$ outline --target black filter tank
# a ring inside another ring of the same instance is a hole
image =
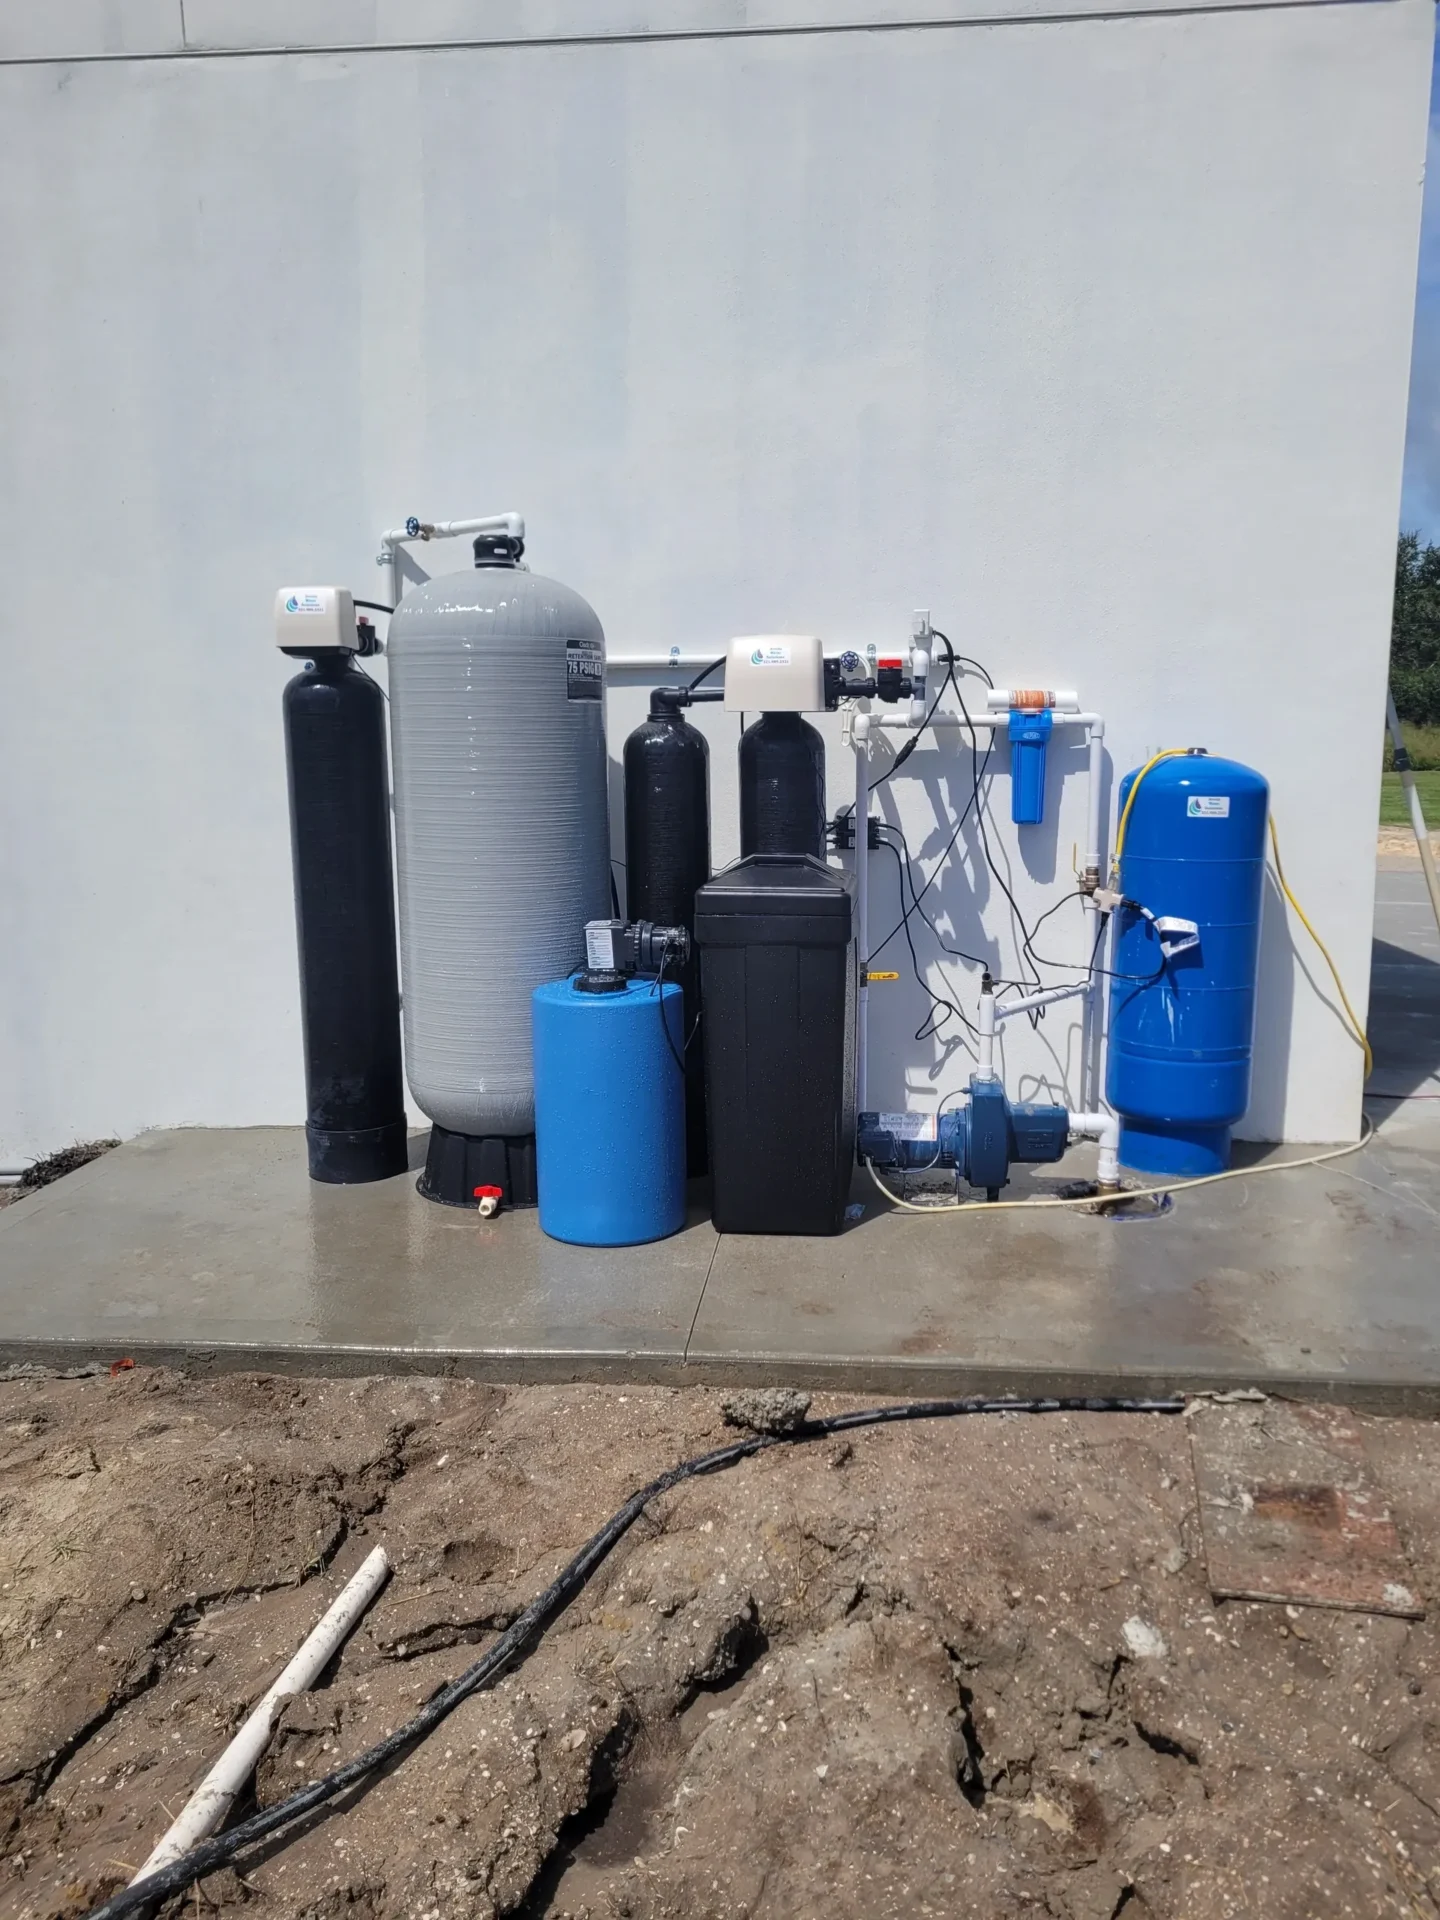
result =
[[[825,851],[824,743],[819,733],[797,712],[766,712],[742,734],[739,751],[741,858],[757,854],[809,855],[823,860]]]
[[[626,848],[627,917],[695,931],[695,894],[710,878],[709,748],[703,735],[683,719],[678,689],[658,688],[652,692],[648,720],[628,735],[623,752]],[[671,973],[684,993],[684,1032],[692,1037],[685,1056],[687,1171],[692,1178],[707,1171],[703,1051],[704,1035],[696,1024],[700,1008],[699,961],[692,944],[691,959]]]
[[[854,1170],[857,961],[850,882],[814,858],[762,855],[740,860],[700,890],[695,930],[701,956],[714,1225],[720,1232],[821,1235],[841,1231]]]
[[[283,694],[307,1096],[306,1137],[311,1178],[333,1184],[361,1183],[403,1174],[407,1159],[383,694],[345,652],[323,654],[287,685]]]

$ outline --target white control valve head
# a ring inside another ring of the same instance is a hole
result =
[[[289,656],[305,658],[341,652],[357,653],[363,651],[353,597],[349,590],[335,585],[279,588],[275,602],[275,633],[277,646]]]
[[[725,709],[736,712],[822,712],[825,708],[823,645],[819,637],[773,634],[733,638],[728,649],[725,672]]]

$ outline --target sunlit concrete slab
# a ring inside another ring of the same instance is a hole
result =
[[[791,1380],[883,1391],[1097,1391],[1250,1384],[1440,1410],[1440,1114],[1419,1102],[1393,1108],[1365,1151],[1325,1167],[1237,1178],[1182,1197],[1163,1219],[1119,1222],[1081,1213],[1003,1211],[923,1218],[894,1211],[869,1187],[856,1184],[863,1215],[836,1239],[716,1237],[699,1207],[680,1236],[639,1249],[576,1249],[546,1239],[533,1212],[486,1221],[421,1200],[410,1177],[361,1188],[325,1188],[307,1180],[300,1130],[188,1131],[146,1135],[0,1215],[0,1362],[105,1363],[124,1356],[189,1365],[304,1370],[455,1369],[496,1378]]]
[[[488,1221],[420,1199],[412,1175],[360,1188],[321,1187],[308,1180],[300,1129],[159,1132],[145,1136],[0,1213],[0,1363],[103,1364],[125,1356],[179,1364],[295,1370],[454,1369],[494,1378],[788,1381],[880,1392],[1116,1392],[1247,1386],[1440,1414],[1440,1019],[1440,950],[1418,869],[1379,874],[1371,1025],[1377,1061],[1368,1108],[1378,1132],[1363,1150],[1322,1166],[1244,1174],[1180,1195],[1162,1218],[1121,1220],[1078,1211],[978,1211],[921,1218],[892,1208],[860,1174],[848,1230],[833,1239],[716,1237],[697,1189],[687,1228],[670,1240],[627,1250],[576,1249],[545,1238],[532,1211]],[[1052,1193],[1067,1174],[1088,1172],[1094,1150],[1076,1149],[1070,1163],[1018,1178],[1006,1198]],[[1263,1165],[1305,1152],[1240,1147],[1236,1158]]]
[[[219,1363],[357,1369],[388,1365],[438,1366],[454,1356],[517,1376],[539,1355],[552,1376],[580,1375],[597,1365],[679,1364],[717,1240],[702,1210],[678,1237],[652,1246],[614,1251],[570,1247],[544,1237],[532,1210],[490,1221],[419,1198],[412,1175],[359,1187],[328,1187],[309,1181],[299,1129],[159,1131],[142,1137],[0,1214],[0,1355],[11,1360],[33,1354],[103,1359],[124,1354],[186,1360],[211,1353]]]
[[[1370,1147],[1323,1167],[1267,1174],[1258,1169],[1304,1150],[1256,1154],[1256,1171],[1177,1198],[1171,1212],[1154,1219],[1098,1217],[1086,1211],[978,1211],[922,1217],[892,1209],[871,1190],[864,1219],[834,1243],[795,1241],[781,1263],[772,1241],[727,1235],[718,1248],[687,1356],[693,1368],[912,1391],[1122,1392],[1139,1388],[1248,1386],[1440,1408],[1440,1114],[1420,1123],[1409,1108],[1402,1122],[1386,1116]],[[1006,1198],[1041,1197],[1056,1190],[1064,1167],[1014,1184]]]

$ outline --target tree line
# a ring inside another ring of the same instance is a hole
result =
[[[1390,682],[1400,719],[1421,725],[1440,726],[1440,546],[1421,543],[1418,532],[1401,533],[1398,542],[1390,672]]]

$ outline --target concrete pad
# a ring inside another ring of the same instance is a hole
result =
[[[147,1134],[0,1214],[0,1364],[34,1357],[56,1364],[120,1356],[301,1370],[436,1369],[453,1356],[516,1379],[533,1372],[538,1357],[548,1378],[588,1377],[598,1369],[679,1366],[717,1238],[702,1209],[673,1240],[628,1250],[581,1249],[546,1239],[532,1210],[491,1221],[419,1198],[411,1175],[362,1187],[327,1187],[309,1181],[300,1129],[170,1131]]]
[[[409,1177],[361,1188],[322,1188],[307,1180],[300,1130],[181,1131],[147,1135],[0,1214],[0,1363],[141,1360],[296,1371],[459,1370],[486,1377],[798,1382],[892,1392],[1111,1392],[1248,1384],[1383,1407],[1440,1410],[1440,1295],[1435,1248],[1440,1211],[1440,1111],[1408,1103],[1364,1152],[1328,1167],[1227,1181],[1180,1198],[1168,1217],[1123,1223],[1078,1212],[967,1214],[924,1219],[893,1211],[867,1186],[864,1218],[836,1239],[717,1237],[699,1210],[675,1239],[629,1250],[575,1249],[545,1239],[532,1212],[488,1222],[420,1200]]]
[[[1075,1212],[971,1212],[923,1219],[891,1209],[861,1175],[853,1193],[864,1214],[836,1239],[717,1237],[700,1205],[676,1238],[630,1250],[577,1249],[545,1239],[533,1211],[489,1221],[420,1200],[409,1177],[356,1189],[311,1184],[300,1129],[171,1132],[146,1135],[0,1214],[0,1363],[141,1360],[296,1371],[451,1370],[506,1380],[588,1378],[826,1385],[875,1392],[1145,1392],[1244,1385],[1392,1411],[1440,1412],[1440,946],[1418,872],[1379,875],[1372,1022],[1377,1058],[1376,1138],[1362,1151],[1326,1166],[1225,1180],[1179,1196],[1169,1215],[1145,1222]],[[1078,1149],[1067,1164],[1017,1179],[1007,1198],[1053,1190],[1058,1176],[1091,1172],[1094,1149]],[[1300,1158],[1302,1149],[1240,1150],[1260,1162]]]
[[[1407,871],[1383,866],[1377,877],[1369,1033],[1376,1065],[1366,1091],[1373,1096],[1440,1097],[1440,937],[1418,860],[1413,858]]]
[[[864,1221],[833,1242],[721,1238],[687,1355],[691,1367],[747,1378],[804,1379],[900,1392],[1119,1392],[1244,1385],[1378,1406],[1440,1409],[1440,1115],[1390,1132],[1388,1120],[1371,1146],[1331,1166],[1229,1180],[1177,1198],[1172,1213],[1152,1221],[1109,1219],[1080,1211],[965,1213],[922,1218],[892,1209],[872,1191]],[[1017,1180],[1006,1198],[1051,1191],[1055,1180]],[[1299,1156],[1292,1147],[1259,1156],[1260,1165]]]

